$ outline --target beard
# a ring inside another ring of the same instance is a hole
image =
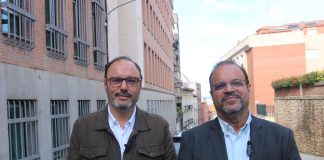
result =
[[[220,112],[224,114],[235,114],[239,112],[243,109],[243,102],[241,99],[240,102],[239,106],[234,109],[228,109],[226,108],[222,105],[217,105],[213,104],[216,106],[216,110],[219,112]]]
[[[214,99],[214,104],[216,108],[217,111],[222,113],[225,114],[235,114],[239,112],[244,109],[245,104],[240,95],[239,95],[235,93],[231,93],[233,94],[226,95],[219,100]],[[225,108],[224,103],[229,96],[239,98],[237,99],[241,99],[240,100],[239,104],[226,104],[230,106],[226,107]],[[239,105],[234,107],[230,105]]]
[[[130,108],[135,105],[136,101],[134,101],[133,97],[134,96],[126,92],[125,93],[121,92],[119,92],[114,95],[112,94],[108,94],[108,99],[110,104],[115,108],[123,110],[128,110],[126,109]],[[127,102],[122,102],[118,101],[117,97],[119,97],[120,96],[126,97],[128,98]]]
[[[125,110],[131,107],[132,105],[133,107],[133,103],[129,102],[125,104],[119,103],[116,101],[112,101],[113,105],[111,106],[115,106],[113,107],[118,108],[122,110]]]

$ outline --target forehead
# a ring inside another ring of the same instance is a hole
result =
[[[233,64],[224,64],[220,66],[213,72],[211,79],[211,81],[215,82],[220,81],[227,81],[235,79],[240,79],[245,80],[244,75],[240,68]]]
[[[133,62],[127,60],[123,60],[123,59],[115,62],[110,66],[107,72],[107,76],[110,77],[114,76],[123,77],[133,76],[134,77],[139,77],[140,75],[139,70],[138,70]]]

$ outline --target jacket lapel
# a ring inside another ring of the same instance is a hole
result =
[[[99,112],[97,117],[95,126],[95,130],[97,130],[97,131],[110,129],[108,122],[108,109],[106,106],[106,108],[100,111]]]
[[[226,146],[224,136],[222,130],[218,121],[218,118],[215,118],[210,124],[210,129],[213,131],[209,132],[209,133],[208,137],[211,142],[212,146],[212,150],[215,152],[216,158],[217,159],[222,160],[226,160],[228,159],[227,154]]]
[[[252,144],[253,150],[252,154],[251,155],[250,160],[257,160],[262,159],[263,150],[264,146],[265,136],[266,133],[265,132],[262,128],[263,124],[262,123],[257,117],[253,116],[252,115],[252,119],[250,129],[250,140]]]
[[[133,130],[130,136],[131,137],[135,136],[139,132],[150,130],[150,127],[147,121],[145,114],[140,108],[136,106],[136,109],[135,122]]]

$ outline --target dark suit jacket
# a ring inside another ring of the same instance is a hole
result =
[[[271,122],[252,116],[252,120],[250,124],[250,140],[252,143],[253,151],[250,157],[250,160],[299,160],[301,159],[293,134],[292,130],[275,123]],[[225,141],[222,130],[217,118],[213,120],[205,123],[190,130],[183,132],[181,142],[178,158],[180,160],[227,160],[227,153],[225,143]]]

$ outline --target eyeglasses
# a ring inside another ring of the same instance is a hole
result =
[[[112,78],[108,78],[108,80],[111,86],[116,87],[122,86],[121,85],[123,81],[125,81],[127,85],[133,87],[137,86],[139,82],[142,79],[135,77],[129,77],[125,78],[117,77],[110,77]]]
[[[212,88],[213,90],[218,91],[225,89],[227,85],[228,84],[232,87],[238,89],[236,88],[240,88],[244,86],[245,84],[246,86],[246,81],[244,80],[235,79],[229,82],[229,83],[224,82],[220,82],[213,85]]]

